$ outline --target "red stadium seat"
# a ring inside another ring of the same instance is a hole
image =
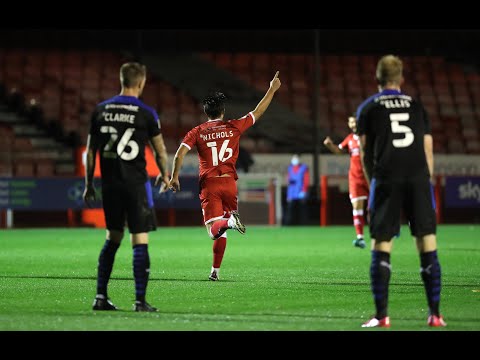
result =
[[[469,154],[480,154],[480,142],[478,138],[474,140],[472,139],[467,140],[466,144],[466,148]]]
[[[165,137],[164,140],[165,145],[168,153],[175,153],[179,146],[181,142],[181,140],[179,140],[175,137]]]
[[[37,177],[51,177],[55,175],[55,164],[53,160],[43,159],[45,160],[38,160],[35,165],[35,173]]]
[[[232,55],[232,68],[234,72],[250,72],[253,58],[253,54],[247,53],[237,53]]]
[[[26,137],[18,137],[14,139],[12,149],[14,152],[25,151],[29,151],[32,149],[32,145],[30,139]]]
[[[118,67],[125,58],[113,52],[100,50],[32,50],[15,49],[0,52],[0,76],[9,91],[14,88],[22,92],[27,100],[39,100],[47,119],[54,119],[73,130],[75,122],[79,132],[89,120],[88,114],[98,102],[119,93]],[[452,131],[454,135],[466,140],[474,137],[466,125],[473,123],[478,128],[480,113],[480,75],[470,68],[466,70],[461,64],[448,61],[443,56],[404,56],[406,84],[401,89],[414,97],[420,96],[432,121],[432,130]],[[266,71],[273,63],[282,75],[282,87],[274,99],[304,117],[313,118],[314,73],[315,67],[314,56],[310,53],[269,53],[265,51],[259,53],[249,52],[203,52],[198,55],[208,61],[214,61],[219,66],[261,91],[265,91],[265,84],[271,80]],[[325,128],[349,132],[345,125],[347,116],[351,114],[365,98],[377,92],[377,85],[373,77],[378,59],[378,55],[334,54],[322,54],[319,59],[320,81],[319,93],[323,100],[318,102],[319,116]],[[201,104],[167,82],[152,76],[147,83],[142,100],[158,111],[167,134],[177,137],[188,127],[205,120]],[[458,145],[445,145],[446,151],[459,150]]]
[[[468,141],[468,140],[475,141],[479,141],[480,139],[479,132],[476,127],[466,127],[464,126],[461,131],[464,139]]]
[[[17,160],[14,164],[14,175],[18,177],[32,177],[35,175],[35,171],[34,162],[31,160]]]
[[[240,140],[240,146],[241,146],[246,150],[251,153],[255,152],[256,150],[256,141],[253,139],[247,136],[243,136]]]
[[[4,160],[0,161],[0,177],[9,177],[13,176],[13,171],[12,167],[11,162],[3,161]],[[1,155],[0,157],[1,160]],[[1,151],[0,153],[1,154]]]
[[[262,153],[273,153],[275,149],[275,147],[273,142],[269,140],[264,138],[259,138],[261,139],[257,139],[255,149],[256,147],[256,151]]]
[[[215,63],[222,68],[227,69],[231,69],[232,65],[232,54],[230,53],[217,53],[215,56]]]
[[[465,147],[464,143],[460,138],[456,137],[457,138],[451,138],[447,140],[447,145],[448,153],[454,154],[458,154],[465,153]]]

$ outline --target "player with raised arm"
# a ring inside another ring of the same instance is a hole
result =
[[[359,139],[357,132],[357,124],[354,116],[348,117],[348,126],[352,131],[337,147],[328,135],[325,139],[324,144],[333,154],[343,154],[347,152],[350,154],[349,181],[349,195],[353,210],[353,222],[356,232],[357,238],[353,240],[353,245],[360,248],[365,248],[364,234],[363,233],[365,221],[364,210],[365,201],[367,201],[369,192],[369,187],[364,175],[360,158]]]
[[[213,281],[219,280],[219,272],[226,246],[227,238],[227,229],[234,229],[243,234],[247,231],[239,216],[237,198],[237,186],[236,181],[238,177],[235,166],[239,153],[239,141],[242,134],[259,120],[270,104],[274,94],[281,85],[278,71],[270,82],[269,89],[253,111],[238,119],[224,119],[226,96],[222,93],[218,92],[206,97],[203,101],[203,109],[209,120],[192,129],[187,133],[175,154],[169,188],[176,192],[181,190],[179,179],[180,171],[185,156],[193,147],[197,147],[199,163],[199,172],[200,198],[204,222],[208,234],[213,241],[213,262],[209,279]]]
[[[169,180],[167,172],[167,154],[160,128],[160,122],[156,111],[143,103],[138,97],[142,94],[146,80],[146,67],[138,63],[124,63],[120,69],[121,93],[97,105],[91,117],[91,125],[87,143],[87,152],[84,200],[87,205],[96,198],[93,180],[96,154],[99,150],[102,187],[102,196],[106,227],[106,241],[100,253],[98,261],[97,291],[92,310],[117,310],[107,295],[107,287],[111,274],[116,253],[124,236],[124,227],[127,220],[133,252],[133,270],[136,299],[134,306],[134,311],[153,312],[158,310],[145,300],[150,268],[150,259],[148,250],[149,232],[157,229],[150,180],[146,171],[145,147],[149,142],[153,149],[160,174],[156,178],[155,185],[163,183],[161,189],[166,191]]]
[[[400,90],[403,82],[403,63],[396,55],[385,55],[377,63],[376,76],[379,86],[379,92],[362,103],[357,110],[358,132],[360,139],[361,159],[366,178],[370,185],[369,209],[370,213],[370,232],[372,244],[372,254],[370,270],[371,288],[376,309],[374,317],[364,323],[361,327],[390,327],[390,319],[388,315],[388,300],[391,269],[390,260],[394,237],[399,233],[401,212],[403,210],[409,225],[411,233],[415,238],[420,260],[420,271],[424,286],[429,310],[427,325],[434,327],[447,326],[439,310],[441,287],[441,269],[437,253],[435,206],[431,181],[433,174],[433,141],[430,129],[430,122],[423,105]]]

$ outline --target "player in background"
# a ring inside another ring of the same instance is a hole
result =
[[[134,306],[134,311],[152,312],[158,310],[145,300],[150,268],[150,261],[148,249],[149,232],[156,230],[156,224],[151,185],[146,170],[146,162],[144,152],[146,144],[150,143],[154,151],[156,162],[160,174],[156,177],[155,185],[162,183],[161,191],[167,189],[168,180],[167,167],[167,154],[160,128],[160,124],[157,112],[138,99],[144,88],[146,80],[146,67],[138,63],[124,63],[120,69],[121,93],[97,105],[91,117],[91,126],[87,141],[87,150],[84,201],[90,207],[90,201],[96,200],[93,182],[96,154],[99,150],[102,187],[102,196],[106,227],[106,241],[100,253],[98,261],[97,291],[92,310],[117,310],[116,306],[109,299],[107,289],[116,254],[124,235],[124,227],[127,220],[133,252],[133,270],[136,299]]]
[[[208,120],[192,129],[187,133],[175,154],[169,188],[176,192],[181,190],[179,179],[180,170],[185,156],[192,148],[197,147],[199,163],[199,172],[200,198],[204,222],[208,234],[213,241],[213,262],[209,278],[212,282],[219,280],[219,272],[227,242],[227,229],[234,229],[244,234],[246,230],[240,219],[238,212],[237,186],[236,181],[238,177],[235,166],[239,153],[239,141],[242,134],[259,120],[270,104],[275,93],[281,85],[277,72],[271,81],[269,89],[253,111],[238,119],[225,119],[225,94],[218,92],[206,97],[203,101],[203,107]]]
[[[388,300],[391,269],[390,260],[394,236],[399,233],[402,208],[409,225],[411,233],[415,238],[420,260],[420,273],[423,281],[429,309],[427,324],[433,327],[447,326],[439,310],[441,287],[441,269],[437,253],[435,206],[431,181],[433,174],[433,141],[430,129],[430,122],[423,105],[400,90],[404,80],[402,60],[395,55],[385,55],[378,61],[376,72],[376,78],[379,85],[379,92],[362,103],[357,110],[358,132],[360,139],[361,160],[367,181],[370,185],[369,209],[370,213],[370,232],[372,243],[372,254],[370,270],[371,288],[376,309],[375,316],[363,324],[362,327],[390,327],[390,319],[388,315]]]
[[[369,187],[364,175],[360,158],[359,139],[357,132],[356,118],[353,116],[348,117],[348,126],[352,131],[337,147],[328,135],[325,139],[324,144],[333,154],[343,154],[347,152],[350,154],[349,179],[349,195],[352,206],[353,223],[357,237],[353,241],[353,245],[360,248],[365,248],[364,233],[363,233],[365,222],[364,207],[368,197],[369,191]]]
[[[300,154],[294,154],[287,169],[286,184],[287,182],[286,197],[285,225],[305,225],[308,221],[308,193],[310,182],[310,171],[308,165],[300,161]]]

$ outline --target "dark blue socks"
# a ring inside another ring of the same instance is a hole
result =
[[[97,295],[103,295],[107,299],[107,288],[108,282],[110,278],[116,253],[119,247],[120,243],[115,243],[107,239],[100,253],[98,263],[97,286]]]
[[[441,268],[438,260],[437,253],[436,249],[435,251],[423,253],[420,254],[421,269],[420,270],[425,289],[429,307],[430,311],[430,315],[434,315],[439,316],[439,307],[441,287]]]
[[[376,318],[381,319],[387,316],[388,298],[388,290],[391,270],[390,261],[390,254],[385,252],[377,251],[373,250],[370,270],[371,284],[371,288],[373,295],[376,308]]]
[[[149,276],[150,266],[150,262],[147,244],[139,244],[134,246],[133,247],[133,271],[135,282],[135,287],[136,301],[145,302],[145,298],[147,285]]]

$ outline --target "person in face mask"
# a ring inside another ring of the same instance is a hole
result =
[[[302,225],[307,223],[308,215],[307,206],[309,182],[310,182],[309,175],[309,170],[308,166],[300,161],[300,154],[294,154],[291,159],[291,163],[288,167],[287,178],[287,184],[288,184],[286,197],[287,205],[285,220],[285,225]]]

